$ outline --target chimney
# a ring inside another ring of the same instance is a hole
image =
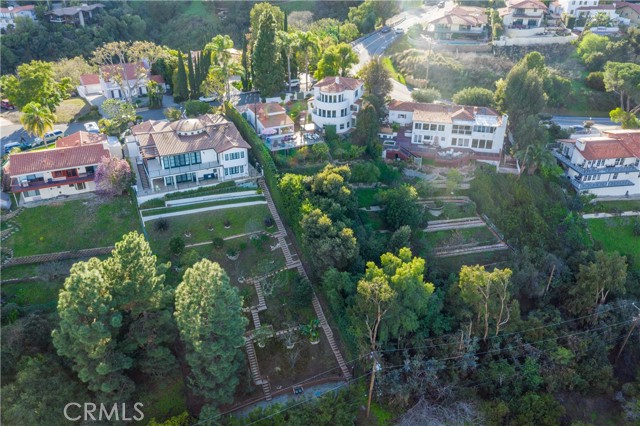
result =
[[[338,75],[335,79],[335,83],[338,84],[340,84],[340,79]]]
[[[478,107],[476,106],[474,106],[473,111],[475,117],[478,113]]]

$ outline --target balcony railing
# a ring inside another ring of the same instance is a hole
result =
[[[640,171],[635,165],[613,166],[607,166],[599,168],[584,168],[579,165],[573,164],[570,159],[565,156],[557,151],[552,151],[553,156],[566,166],[574,170],[582,175],[595,175],[599,174],[622,173],[632,173]]]
[[[19,192],[49,187],[67,185],[90,181],[94,179],[94,174],[83,173],[74,177],[49,179],[45,180],[42,179],[29,181],[24,181],[24,180],[17,182],[17,179],[12,180],[11,189],[12,192]]]
[[[584,190],[597,189],[611,187],[634,186],[634,183],[628,180],[618,180],[587,182],[582,182],[572,178],[571,182],[575,189],[580,190],[580,191]]]
[[[153,161],[149,161],[145,164],[148,176],[153,179],[154,178],[197,172],[199,171],[212,169],[220,166],[219,162],[209,162],[177,167],[166,169],[161,168],[160,163],[157,160]]]

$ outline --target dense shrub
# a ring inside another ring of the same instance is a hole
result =
[[[169,226],[169,221],[165,218],[161,218],[156,221],[155,220],[154,227],[155,231],[160,232],[164,232],[168,230],[170,225]]]
[[[180,237],[173,237],[169,242],[169,247],[172,254],[176,255],[180,255],[183,251],[185,247],[185,243],[183,239]]]
[[[441,93],[437,89],[431,88],[421,89],[415,90],[411,92],[411,96],[414,101],[419,102],[430,103],[440,98],[441,98]]]
[[[604,92],[605,90],[604,77],[604,73],[599,71],[595,71],[597,72],[592,72],[588,74],[588,75],[585,79],[585,85],[590,88],[600,91]]]

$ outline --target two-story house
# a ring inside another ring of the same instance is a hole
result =
[[[284,107],[277,103],[257,103],[249,105],[246,112],[247,120],[254,128],[259,135],[263,138],[270,149],[277,149],[280,145],[285,143],[294,139],[294,121],[288,116]]]
[[[636,195],[640,194],[640,130],[614,130],[604,132],[602,136],[590,136],[571,139],[559,140],[559,148],[552,152],[563,168],[573,187],[579,192],[585,192],[600,196],[615,196]]]
[[[573,16],[578,16],[577,10],[580,8],[589,7],[594,7],[599,5],[599,0],[557,0],[561,9],[563,13]]]
[[[128,156],[135,165],[142,188],[137,188],[138,192],[146,190],[150,192],[169,191],[191,186],[218,184],[223,181],[242,179],[249,176],[248,150],[250,146],[241,136],[234,124],[221,115],[208,114],[199,117],[171,122],[156,120],[145,121],[131,128],[132,136],[127,141]]]
[[[547,10],[547,6],[539,0],[507,0],[506,7],[499,9],[499,13],[503,21],[506,35],[510,37],[526,37],[534,35],[543,30],[543,24],[544,16]]]
[[[314,85],[313,90],[313,98],[310,99],[308,105],[308,111],[314,124],[320,128],[331,125],[335,126],[336,131],[338,134],[347,132],[355,126],[357,113],[359,112],[362,102],[362,97],[364,90],[364,81],[346,77],[326,77]]]
[[[81,86],[78,86],[78,92],[84,95],[99,94],[103,94],[107,99],[114,98],[112,99],[128,98],[129,92],[132,97],[147,94],[147,85],[150,81],[154,81],[166,90],[166,85],[162,76],[158,75],[151,75],[148,65],[144,61],[137,63],[127,63],[123,65],[105,65],[100,67],[99,74],[84,74],[80,76]]]
[[[412,145],[424,145],[442,150],[450,149],[464,151],[470,151],[478,153],[495,154],[500,153],[503,147],[507,126],[508,116],[500,114],[491,108],[484,107],[436,104],[393,101],[388,106],[390,123],[396,123],[403,126],[398,133],[409,139]]]
[[[620,18],[628,20],[630,26],[636,26],[640,25],[640,3],[620,2],[615,3],[616,8],[616,12]]]
[[[468,38],[481,38],[486,34],[485,30],[487,25],[488,19],[485,9],[479,7],[463,6],[459,6],[445,13],[445,15],[429,22],[427,26],[427,33],[431,34],[437,39]]]
[[[55,141],[57,147],[50,149],[11,154],[8,162],[4,168],[5,175],[9,176],[11,191],[19,203],[25,203],[95,191],[94,177],[99,164],[103,158],[122,157],[120,143],[116,140],[116,144],[111,144],[106,135],[83,132],[78,132]]]
[[[15,26],[15,18],[22,17],[30,19],[34,21],[36,20],[35,9],[34,5],[25,5],[23,6],[18,6],[0,7],[0,30],[6,30],[10,26]]]
[[[57,23],[75,25],[83,27],[94,19],[94,14],[100,9],[104,8],[104,5],[100,3],[96,3],[89,5],[85,3],[78,6],[55,8],[45,13],[51,23]]]

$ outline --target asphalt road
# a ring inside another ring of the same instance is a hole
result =
[[[594,122],[597,126],[616,127],[620,124],[611,121],[609,118],[601,117],[560,116],[553,116],[551,120],[558,125],[562,127],[577,126],[582,126],[584,122],[590,120]]]
[[[401,35],[395,34],[394,28],[400,28],[406,33],[409,28],[417,23],[425,26],[427,22],[440,17],[447,11],[451,10],[454,6],[453,1],[446,2],[445,8],[439,8],[436,6],[426,6],[401,13],[391,18],[387,21],[393,29],[387,33],[382,33],[378,31],[359,41],[353,47],[359,56],[359,63],[352,68],[352,72],[355,74],[374,57],[383,54],[386,49]],[[410,90],[404,85],[392,79],[393,86],[390,96],[393,100],[412,101]],[[396,22],[400,23],[393,25]]]

